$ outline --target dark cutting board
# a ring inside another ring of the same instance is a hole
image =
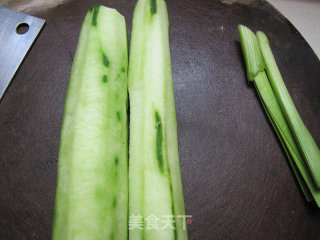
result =
[[[229,4],[219,1],[196,0],[167,0],[171,26],[170,33],[172,60],[178,127],[180,157],[186,209],[186,213],[192,216],[193,223],[188,226],[189,239],[273,239],[320,240],[320,212],[314,203],[307,204],[299,188],[280,144],[264,112],[254,88],[248,85],[236,27],[239,22],[255,30],[262,30],[267,34],[284,80],[303,119],[319,146],[320,143],[320,62],[306,42],[290,23],[265,1],[224,1],[235,3]],[[47,19],[47,24],[17,74],[0,104],[0,239],[50,239],[54,205],[59,136],[68,79],[82,21],[88,8],[95,4],[102,4],[117,9],[126,17],[129,37],[131,26],[131,20],[135,2],[121,0],[95,1],[75,0],[47,11],[38,12],[34,15]]]

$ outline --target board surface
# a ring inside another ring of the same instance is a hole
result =
[[[188,226],[189,239],[271,239],[320,240],[320,212],[314,203],[306,203],[294,177],[284,152],[264,112],[254,88],[247,84],[245,68],[236,27],[240,22],[254,30],[263,30],[267,35],[284,80],[302,118],[319,146],[320,142],[320,62],[309,46],[290,23],[265,1],[249,1],[167,0],[170,22],[171,53],[178,125],[179,148],[186,209],[186,213],[192,216],[192,224]],[[33,15],[46,19],[46,25],[15,77],[0,104],[0,239],[50,239],[54,204],[59,138],[67,84],[80,30],[86,11],[94,4],[103,4],[116,9],[125,16],[130,37],[131,22],[135,1],[114,0],[104,1],[74,0],[51,9],[38,11]]]

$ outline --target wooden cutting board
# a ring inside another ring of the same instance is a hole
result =
[[[267,34],[284,80],[303,119],[319,146],[320,142],[320,62],[306,42],[290,23],[265,1],[167,0],[170,22],[170,37],[178,126],[179,148],[186,209],[186,213],[192,216],[192,224],[188,226],[189,239],[277,239],[320,240],[320,212],[313,202],[307,205],[290,168],[286,156],[264,112],[254,88],[247,84],[245,68],[236,27],[240,22],[254,30],[262,30]],[[46,19],[47,24],[20,69],[0,105],[0,239],[50,239],[54,206],[59,137],[68,78],[77,43],[80,28],[87,9],[94,4],[102,4],[116,9],[126,17],[129,37],[135,1],[116,0],[102,1],[74,0],[51,9],[35,12],[36,16]]]

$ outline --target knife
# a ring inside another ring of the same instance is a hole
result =
[[[28,52],[34,41],[45,24],[45,20],[22,13],[18,12],[2,7],[0,7],[0,102],[5,92],[15,74],[19,67],[22,61]]]

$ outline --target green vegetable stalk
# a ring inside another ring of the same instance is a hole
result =
[[[304,159],[308,166],[317,187],[320,188],[320,151],[311,135],[301,119],[299,114],[296,109],[287,89],[285,85],[270,48],[268,40],[265,34],[261,32],[257,32],[257,37],[263,58],[266,65],[266,71],[268,75],[270,83],[272,87],[278,102],[280,105],[283,113],[294,136],[301,153],[303,155]]]
[[[275,62],[265,35],[259,31],[257,34],[258,38],[251,30],[241,24],[238,28],[249,81],[253,81],[258,93],[260,99],[268,117],[274,128],[285,151],[302,190],[308,202],[313,198],[320,208],[320,190],[318,186],[317,176],[320,171],[320,160],[318,156],[319,150],[307,129],[305,127],[295,108],[287,90],[286,89],[278,69]],[[306,147],[304,143],[298,144],[305,141],[311,144]]]

